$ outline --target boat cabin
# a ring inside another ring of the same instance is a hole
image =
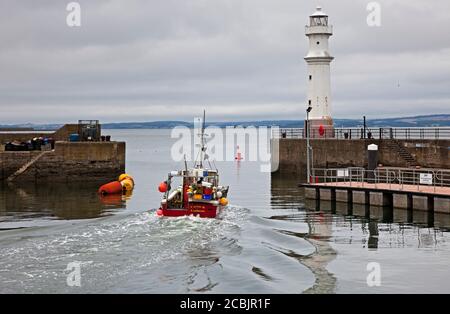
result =
[[[176,209],[177,208],[185,208],[189,202],[211,202],[216,200],[221,195],[217,195],[217,189],[219,182],[219,176],[217,170],[213,170],[196,168],[192,169],[179,171],[172,171],[168,176],[168,180],[166,181],[167,187],[162,203],[163,207]]]

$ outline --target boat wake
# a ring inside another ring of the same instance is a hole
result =
[[[0,281],[6,283],[0,287],[0,293],[21,292],[71,293],[108,292],[114,287],[120,290],[121,283],[135,273],[145,273],[187,258],[197,261],[201,258],[209,258],[239,251],[235,234],[239,233],[240,226],[246,219],[247,211],[241,208],[229,205],[218,219],[207,219],[190,216],[164,219],[156,216],[155,211],[144,212],[128,215],[120,215],[84,222],[55,226],[6,231],[2,233],[2,246],[0,250]],[[67,285],[67,275],[71,272],[66,270],[68,264],[76,262],[81,264],[81,288],[75,289]],[[216,245],[221,248],[205,254],[200,253]]]

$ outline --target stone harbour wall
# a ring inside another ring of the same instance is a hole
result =
[[[368,163],[367,152],[367,146],[371,144],[376,144],[379,148],[379,162],[385,166],[400,167],[408,167],[408,165],[395,150],[390,149],[385,140],[363,139],[347,140],[325,139],[314,139],[310,141],[313,149],[313,165],[317,168],[367,167]],[[419,165],[423,168],[435,168],[450,169],[450,140],[405,140],[399,142],[416,160]],[[291,174],[300,175],[306,173],[306,140],[302,139],[279,139],[279,167],[277,172],[285,174]]]
[[[40,153],[40,151],[30,151],[32,152],[27,151],[21,152],[23,151],[13,152],[6,152],[0,151],[0,180],[3,180],[20,168],[20,167],[28,162]]]
[[[39,181],[43,180],[47,181],[64,182],[93,181],[109,181],[116,180],[119,175],[125,172],[125,156],[126,144],[122,142],[56,142],[54,150],[45,153],[31,166],[22,174],[15,179],[15,181]],[[41,151],[34,151],[30,152],[0,152],[0,180],[5,180],[11,175],[28,162],[41,153]]]

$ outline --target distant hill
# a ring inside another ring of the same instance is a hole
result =
[[[367,125],[372,128],[379,127],[450,127],[450,114],[438,114],[434,115],[427,115],[407,117],[372,119],[367,119]],[[194,127],[192,122],[178,121],[154,121],[152,122],[130,122],[108,123],[101,124],[103,129],[159,129],[172,128],[176,126]],[[282,128],[303,128],[304,120],[264,120],[262,121],[228,122],[207,122],[207,126],[215,126],[219,127],[234,126],[241,126],[245,127],[252,126],[258,127],[261,126],[278,126]],[[0,125],[0,129],[32,128],[36,130],[55,130],[62,126],[62,124],[26,124],[4,125]],[[335,127],[359,127],[363,125],[363,119],[334,119]]]
[[[186,122],[182,121],[155,121],[153,122],[135,122],[113,123],[106,123],[102,124],[102,129],[151,129],[172,128],[178,126],[192,127],[193,123]]]
[[[397,118],[380,119],[370,120],[370,125],[379,126],[404,127],[439,127],[450,126],[450,114],[440,114],[436,115],[428,115],[411,117]]]
[[[14,131],[28,131],[33,130],[37,131],[44,130],[56,130],[63,126],[65,124],[37,124],[27,123],[25,124],[11,124],[13,125],[0,124],[0,129],[2,129],[6,131],[7,129],[11,130],[14,129]]]
[[[437,115],[431,115],[410,117],[390,118],[367,120],[368,127],[450,127],[450,114],[441,114]],[[101,125],[105,129],[131,129],[142,128],[147,129],[170,128],[177,126],[193,127],[193,123],[180,121],[158,121],[154,122],[135,122],[113,123],[108,123]],[[263,120],[261,121],[227,122],[207,122],[206,125],[211,126],[223,127],[230,126],[242,126],[244,127],[253,126],[257,127],[262,126],[278,126],[282,128],[301,128],[304,124],[304,120]],[[335,119],[334,121],[336,127],[358,127],[363,125],[363,119]]]

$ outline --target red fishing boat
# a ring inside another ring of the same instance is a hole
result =
[[[174,171],[170,172],[166,181],[162,182],[159,187],[159,191],[164,194],[160,207],[157,211],[157,215],[162,216],[174,217],[190,215],[198,216],[204,218],[215,218],[218,214],[228,203],[227,197],[229,188],[228,186],[223,186],[219,184],[219,173],[217,169],[212,169],[211,164],[206,153],[205,130],[205,112],[202,123],[201,138],[201,147],[199,153],[199,158],[194,162],[194,167],[189,169],[185,161],[185,170]],[[210,168],[204,167],[204,161],[208,161]]]

